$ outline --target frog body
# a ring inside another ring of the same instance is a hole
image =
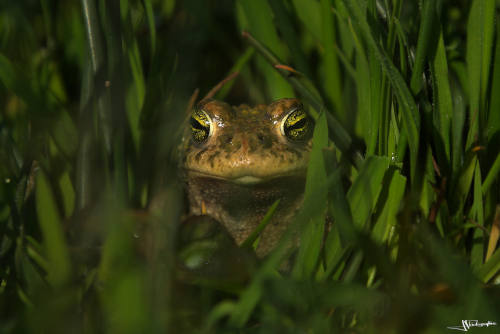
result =
[[[262,232],[256,252],[260,256],[266,255],[277,243],[302,203],[306,173],[311,147],[311,136],[313,123],[298,99],[280,99],[268,105],[258,105],[252,108],[247,105],[233,106],[217,100],[203,100],[193,109],[190,125],[184,140],[182,166],[189,202],[191,215],[208,215],[220,222],[239,246],[255,230],[272,204],[279,198],[280,202],[270,222]]]

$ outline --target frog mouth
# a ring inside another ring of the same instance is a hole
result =
[[[192,170],[188,170],[188,173],[192,174],[192,176],[213,179],[244,186],[248,186],[260,184],[268,182],[272,180],[289,177],[298,176],[304,174],[304,171],[297,171],[284,174],[266,175],[265,177],[252,175],[253,174],[241,175],[233,177],[225,177],[217,175],[205,173],[197,171]]]
[[[235,183],[238,184],[247,185],[251,185],[260,183],[264,182],[264,179],[250,175],[245,175],[247,176],[242,176],[231,180]]]

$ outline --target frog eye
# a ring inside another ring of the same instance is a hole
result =
[[[195,109],[192,113],[190,120],[191,130],[194,141],[201,143],[207,140],[207,138],[213,133],[213,128],[212,121],[209,116],[206,112],[200,109]]]
[[[310,135],[312,126],[312,121],[306,112],[303,109],[299,108],[291,111],[284,117],[281,126],[281,133],[289,139],[293,141],[300,141],[308,139]]]

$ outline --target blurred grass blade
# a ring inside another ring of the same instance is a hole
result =
[[[351,209],[354,224],[360,228],[364,227],[374,208],[381,190],[383,177],[389,166],[390,162],[390,158],[386,157],[372,156],[366,159],[359,172],[359,173],[348,192],[347,196]]]
[[[40,170],[36,179],[37,184],[36,189],[36,205],[39,222],[43,237],[43,244],[46,251],[49,268],[47,279],[54,286],[61,286],[68,282],[71,272],[69,254],[66,243],[61,220],[49,182],[43,170]]]

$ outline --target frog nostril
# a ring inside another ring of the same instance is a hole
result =
[[[226,142],[227,144],[231,144],[233,139],[233,136],[227,136],[226,138]]]
[[[260,134],[257,134],[257,136],[258,140],[262,143],[263,141],[264,143],[265,137],[262,133],[258,133]]]

